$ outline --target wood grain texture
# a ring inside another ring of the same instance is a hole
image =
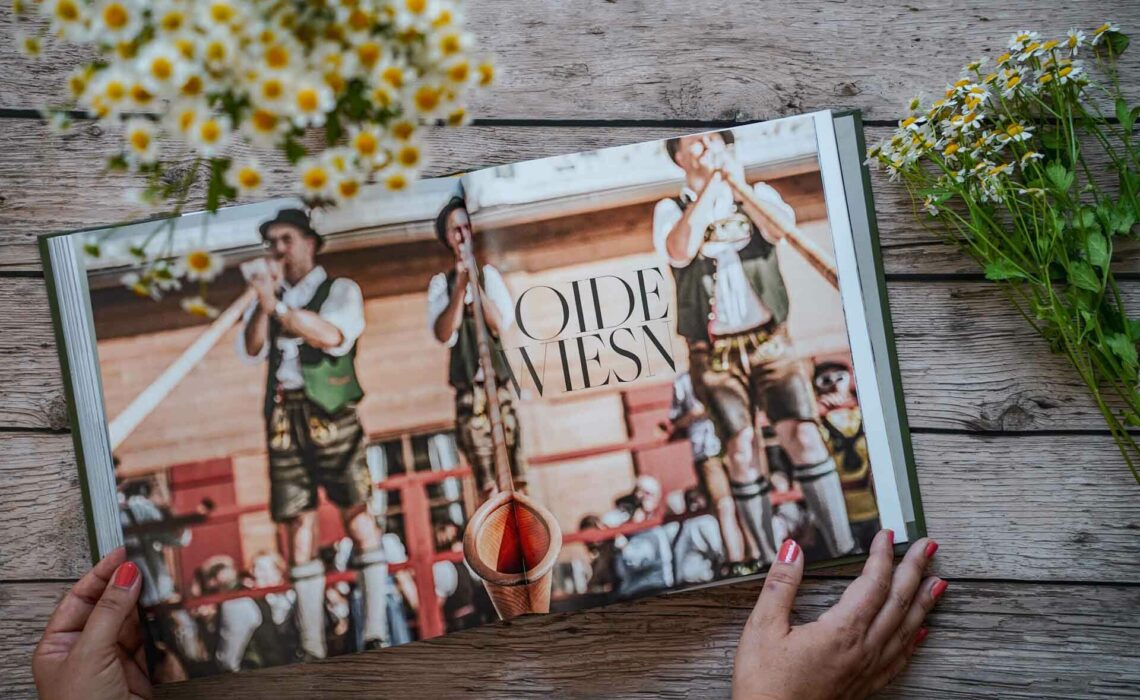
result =
[[[160,687],[156,696],[164,700],[210,697],[300,699],[319,697],[400,698],[728,698],[735,645],[761,584],[752,582],[616,605],[588,612],[528,618],[384,651],[340,657],[321,663],[250,672]],[[1105,585],[1071,586],[954,581],[929,620],[930,636],[896,684],[880,697],[890,698],[1031,698],[1035,700],[1131,696],[1140,680],[1139,634],[1125,612],[1140,606],[1140,588]],[[0,584],[0,666],[7,670],[0,680],[0,690],[6,698],[34,697],[28,662],[39,631],[67,584]],[[796,604],[796,621],[812,621],[839,597],[846,580],[827,579],[806,581]],[[933,570],[942,575],[941,560]]]
[[[481,0],[464,4],[468,28],[476,35],[479,48],[496,53],[501,75],[494,89],[473,103],[473,113],[483,117],[533,119],[749,120],[833,107],[861,107],[873,119],[894,119],[918,86],[930,93],[957,79],[959,68],[972,59],[1000,54],[1012,33],[1030,25],[1052,37],[1075,26],[1087,29],[1110,17],[1127,30],[1140,25],[1140,9],[1134,3],[1094,0],[1080,2],[1013,0],[1002,3],[950,3],[926,0],[897,4],[867,1],[807,5],[786,0],[762,3],[740,3],[733,0],[634,0],[619,2],[588,2]],[[72,46],[49,47],[39,62],[20,57],[12,41],[0,44],[0,65],[12,68],[0,84],[0,108],[25,108],[57,102],[64,93],[64,75],[88,55]],[[0,16],[0,34],[10,36],[12,17],[7,5]],[[1124,72],[1139,66],[1136,53],[1125,55]]]
[[[913,437],[922,496],[930,533],[942,543],[941,569],[948,577],[981,579],[1127,582],[1140,580],[1140,494],[1109,437],[1098,435],[1041,436],[998,436],[918,434]],[[77,577],[89,567],[81,517],[82,507],[67,436],[38,434],[4,435],[0,447],[8,455],[0,471],[15,486],[0,490],[0,532],[9,533],[0,560],[0,581]]]
[[[44,123],[33,119],[7,119],[0,121],[0,271],[40,271],[40,257],[34,241],[40,234],[113,224],[159,213],[128,202],[125,192],[144,183],[130,175],[102,173],[103,161],[115,138],[93,122],[82,122],[71,132],[62,136],[52,135]],[[699,126],[674,127],[471,126],[460,129],[434,129],[427,132],[430,159],[424,176],[435,176],[517,161],[652,140],[701,130]],[[943,242],[916,220],[913,208],[904,190],[877,171],[871,174],[886,273],[893,275],[979,273],[972,260]],[[268,154],[258,154],[268,173],[266,197],[292,195],[285,159]],[[1140,272],[1140,246],[1132,246],[1117,252],[1117,270]],[[865,131],[869,144],[891,133],[889,128],[870,126]],[[199,209],[204,205],[201,191],[189,199],[187,210]]]
[[[888,284],[907,409],[912,427],[927,429],[979,430],[1103,430],[1103,421],[1076,374],[1059,356],[1053,356],[991,283],[964,281],[933,282],[895,281]],[[68,429],[68,419],[43,279],[0,277],[0,373],[0,427]],[[1140,313],[1140,283],[1128,281],[1122,284],[1130,309]]]

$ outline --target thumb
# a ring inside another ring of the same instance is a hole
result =
[[[768,571],[762,591],[751,616],[751,621],[765,630],[783,635],[790,629],[790,616],[796,594],[803,575],[804,564],[801,547],[793,540],[788,538],[783,544],[776,559]]]
[[[138,567],[130,560],[119,566],[93,609],[81,634],[79,643],[92,650],[113,650],[118,640],[119,633],[125,620],[136,613],[136,606],[141,590],[141,577]]]

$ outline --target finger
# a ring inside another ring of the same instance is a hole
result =
[[[144,636],[138,610],[136,609],[135,613],[129,616],[124,621],[120,628],[117,640],[119,645],[124,648],[127,652],[132,654],[142,646],[144,640]]]
[[[886,529],[879,532],[872,542],[869,555],[861,575],[850,584],[838,603],[821,618],[837,618],[844,623],[852,625],[859,632],[865,631],[884,604],[890,589],[893,561],[893,531]]]
[[[885,646],[880,658],[887,659],[892,658],[914,640],[926,617],[949,586],[947,582],[937,577],[932,576],[925,579],[920,586],[902,622]]]
[[[127,559],[124,547],[119,547],[109,553],[73,586],[55,609],[45,628],[45,635],[66,632],[80,632],[84,627],[88,618],[107,585],[113,572]]]
[[[926,637],[926,628],[921,628],[912,640],[903,653],[897,655],[887,663],[883,667],[868,683],[865,694],[870,696],[895,680],[907,666],[916,648]]]
[[[883,606],[872,622],[866,637],[866,643],[869,649],[878,650],[887,642],[901,623],[912,602],[921,582],[926,568],[938,547],[937,543],[927,538],[923,538],[912,544],[901,562],[895,569],[892,579],[890,591]]]
[[[153,689],[148,677],[144,670],[131,655],[120,649],[119,657],[129,692],[143,698],[149,699],[153,697]]]
[[[110,649],[117,648],[118,635],[125,621],[131,616],[136,614],[136,605],[141,589],[141,577],[138,567],[132,562],[128,561],[118,567],[89,616],[78,643],[90,650]]]
[[[782,546],[776,560],[769,569],[760,595],[749,620],[750,624],[757,625],[767,632],[782,636],[790,630],[790,616],[796,594],[802,579],[804,564],[801,547],[793,540],[787,538]]]

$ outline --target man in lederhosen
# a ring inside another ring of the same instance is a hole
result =
[[[450,348],[448,371],[448,381],[455,390],[457,442],[474,473],[476,483],[484,500],[496,489],[495,457],[483,370],[480,364],[474,314],[471,273],[463,261],[462,247],[471,241],[472,231],[464,201],[456,196],[446,204],[437,217],[435,224],[437,237],[453,254],[454,268],[445,273],[438,273],[430,281],[428,289],[428,325],[436,339]],[[508,384],[510,371],[501,347],[500,336],[513,322],[513,303],[508,289],[499,272],[488,263],[479,273],[483,313],[488,332],[511,471],[516,490],[525,491],[527,483],[525,464],[519,449],[519,426]]]
[[[325,579],[323,562],[317,557],[317,523],[318,485],[341,512],[345,528],[354,543],[354,562],[364,601],[363,638],[368,649],[387,645],[386,596],[387,567],[381,546],[381,531],[366,507],[373,488],[365,457],[365,436],[355,409],[363,394],[355,369],[356,344],[365,326],[362,290],[348,278],[331,278],[315,257],[323,242],[303,210],[283,208],[272,220],[262,223],[259,230],[269,252],[265,265],[249,274],[249,283],[258,299],[246,312],[242,332],[237,336],[238,353],[249,362],[269,361],[264,408],[267,433],[272,518],[284,531],[292,580],[297,596],[297,614],[303,652],[310,658],[324,658],[327,653],[324,628]]]
[[[793,465],[793,472],[832,557],[854,550],[836,466],[821,438],[814,395],[801,367],[790,357],[791,347],[784,327],[790,305],[775,249],[787,229],[794,225],[794,211],[765,183],[747,187],[742,166],[735,158],[731,131],[672,138],[666,142],[667,154],[685,171],[686,182],[679,197],[659,201],[654,212],[654,247],[669,260],[675,276],[678,304],[678,331],[688,342],[691,377],[699,399],[708,407],[724,446],[732,493],[741,521],[759,547],[762,565],[774,561],[776,549],[771,524],[770,486],[756,448],[755,421],[758,411],[765,412]]]

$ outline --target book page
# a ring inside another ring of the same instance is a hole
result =
[[[555,609],[572,609],[763,572],[787,537],[799,541],[810,564],[863,552],[880,526],[892,526],[905,541],[889,451],[884,449],[880,398],[867,359],[866,329],[828,112],[700,134],[477,170],[463,177],[467,206],[482,260],[504,279],[516,316],[501,334],[521,436],[518,446],[526,494],[550,511],[563,535],[552,595]]]

